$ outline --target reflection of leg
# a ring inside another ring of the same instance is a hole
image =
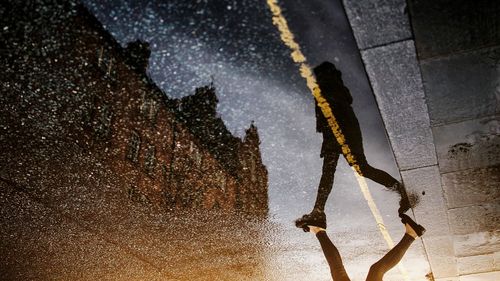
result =
[[[350,148],[356,162],[359,166],[362,177],[368,178],[384,186],[390,190],[398,193],[400,197],[398,213],[401,214],[409,210],[411,205],[407,195],[404,187],[401,183],[386,172],[379,169],[372,167],[367,161],[363,149],[363,142],[361,136],[361,132],[352,132],[352,130],[348,130],[349,136],[348,142]],[[418,198],[415,198],[414,203],[418,202]]]
[[[337,248],[336,248],[327,235],[325,231],[319,231],[316,235],[319,241],[324,254],[330,268],[331,275],[334,281],[350,281],[348,276],[343,265],[342,260]]]
[[[324,159],[322,174],[319,186],[316,200],[313,211],[311,213],[303,215],[303,216],[295,221],[296,227],[301,228],[305,231],[309,231],[308,225],[312,225],[321,227],[326,229],[326,219],[324,211],[325,205],[332,189],[336,165],[339,157],[339,151],[334,149],[329,149],[332,143],[324,143],[322,150],[322,155]]]
[[[407,233],[405,234],[399,243],[392,249],[382,258],[374,264],[370,268],[366,281],[381,281],[384,274],[396,265],[397,265],[415,239]]]
[[[324,211],[325,205],[330,193],[332,189],[334,179],[334,175],[337,163],[339,156],[339,152],[332,152],[330,153],[325,153],[324,158],[322,173],[321,179],[319,184],[317,196],[315,204],[314,209],[320,211]]]
[[[364,153],[362,135],[359,123],[354,112],[350,106],[339,109],[339,121],[342,121],[341,126],[348,145],[357,162],[361,169],[362,175],[386,187],[390,187],[399,182],[387,173],[373,167],[368,164]]]
[[[398,181],[386,172],[382,170],[373,167],[368,164],[364,155],[355,155],[355,158],[360,168],[361,172],[363,176],[372,180],[394,191],[399,192],[397,184],[398,184]]]

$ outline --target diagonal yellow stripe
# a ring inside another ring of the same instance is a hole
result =
[[[306,59],[300,49],[300,46],[295,42],[293,33],[290,30],[286,20],[281,13],[281,9],[276,0],[267,0],[267,3],[273,15],[272,20],[273,24],[277,27],[280,33],[280,37],[284,44],[290,48],[293,61],[299,65],[300,73],[302,77],[306,80],[307,85],[326,119],[337,141],[342,146],[342,152],[348,162],[354,171],[360,188],[381,233],[387,244],[390,248],[394,248],[394,242],[385,226],[383,219],[375,202],[369,190],[365,179],[355,158],[345,140],[345,138],[332,112],[332,107],[322,95],[316,80],[312,73],[310,66],[306,63]],[[405,280],[410,280],[407,271],[401,264],[397,266]]]

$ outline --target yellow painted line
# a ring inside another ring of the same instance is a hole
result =
[[[290,48],[293,61],[299,65],[300,74],[306,81],[308,87],[326,119],[337,141],[342,146],[342,152],[348,162],[355,173],[361,191],[377,223],[377,225],[385,241],[390,248],[394,248],[394,242],[385,226],[383,219],[377,206],[370,192],[366,181],[354,156],[346,142],[345,138],[332,111],[332,107],[322,95],[319,87],[310,67],[306,62],[306,59],[288,26],[287,22],[281,12],[281,9],[276,0],[266,0],[269,7],[272,13],[272,22],[278,29],[280,33],[280,37],[284,44]],[[405,280],[410,280],[407,272],[402,265],[399,264],[398,267]]]

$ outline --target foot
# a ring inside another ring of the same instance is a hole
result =
[[[411,236],[415,239],[421,236],[425,233],[426,229],[422,226],[418,224],[405,214],[401,214],[401,220],[404,225],[405,223],[406,233]]]
[[[295,219],[295,223],[296,227],[301,228],[306,232],[310,231],[309,226],[315,226],[321,228],[326,229],[326,216],[324,212],[322,211],[313,210],[311,213],[303,215],[302,217],[296,220]]]
[[[401,193],[401,198],[399,202],[399,206],[398,213],[401,218],[403,217],[401,215],[408,211],[411,208],[415,208],[413,207],[417,206],[420,201],[420,198],[418,194],[414,193],[406,193],[402,184],[400,184],[399,189],[400,195]]]

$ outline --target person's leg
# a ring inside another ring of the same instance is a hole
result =
[[[355,156],[356,159],[361,159],[357,162],[359,165],[360,169],[363,176],[372,180],[386,187],[391,191],[398,193],[400,198],[399,205],[398,214],[402,214],[409,210],[413,206],[419,203],[419,198],[417,194],[412,194],[410,199],[403,185],[398,181],[384,171],[375,168],[369,165],[363,155],[359,156],[360,157]]]
[[[399,182],[386,172],[369,165],[367,161],[364,153],[362,135],[358,120],[357,119],[354,112],[351,107],[345,107],[338,110],[340,125],[346,139],[346,142],[350,149],[357,163],[360,167],[363,176],[372,180],[390,189],[391,189]]]
[[[333,186],[334,178],[334,174],[336,170],[336,166],[339,158],[339,152],[335,151],[329,151],[325,153],[323,163],[322,174],[318,188],[317,196],[315,201],[314,210],[324,212],[325,206],[328,198]]]
[[[333,281],[350,281],[350,280],[345,270],[340,254],[338,250],[331,241],[327,235],[325,230],[316,227],[310,226],[311,232],[316,235],[316,236],[319,241],[325,257],[328,263]]]
[[[398,213],[401,214],[409,210],[411,204],[404,187],[401,183],[385,171],[375,168],[368,164],[364,153],[362,135],[359,123],[352,108],[347,106],[338,109],[336,113],[340,116],[338,119],[351,152],[360,168],[361,175],[374,181],[382,185],[392,191],[397,192],[400,196],[399,208]],[[413,201],[415,205],[418,201],[418,199],[416,196]]]
[[[360,168],[362,176],[370,179],[382,185],[392,191],[397,192],[401,194],[399,186],[399,181],[398,181],[385,171],[375,168],[369,165],[364,155],[356,154],[358,153],[353,153],[354,157],[355,157],[356,161]]]
[[[408,234],[406,232],[403,237],[399,243],[392,249],[381,259],[371,266],[366,281],[381,281],[384,274],[396,265],[397,265],[415,239]]]
[[[308,225],[314,225],[326,228],[326,217],[324,211],[325,205],[332,189],[336,165],[339,157],[338,149],[332,149],[336,145],[330,146],[333,143],[323,143],[322,156],[324,158],[323,171],[318,190],[316,201],[313,210],[308,214],[303,215],[302,217],[295,220],[296,227],[301,228],[305,231],[308,231]]]
[[[408,249],[415,240],[425,232],[425,228],[417,224],[407,216],[403,215],[402,223],[405,223],[405,233],[403,237],[400,242],[383,257],[381,259],[371,266],[367,277],[366,281],[381,281],[385,273],[398,264]],[[413,223],[413,227],[411,226]]]

